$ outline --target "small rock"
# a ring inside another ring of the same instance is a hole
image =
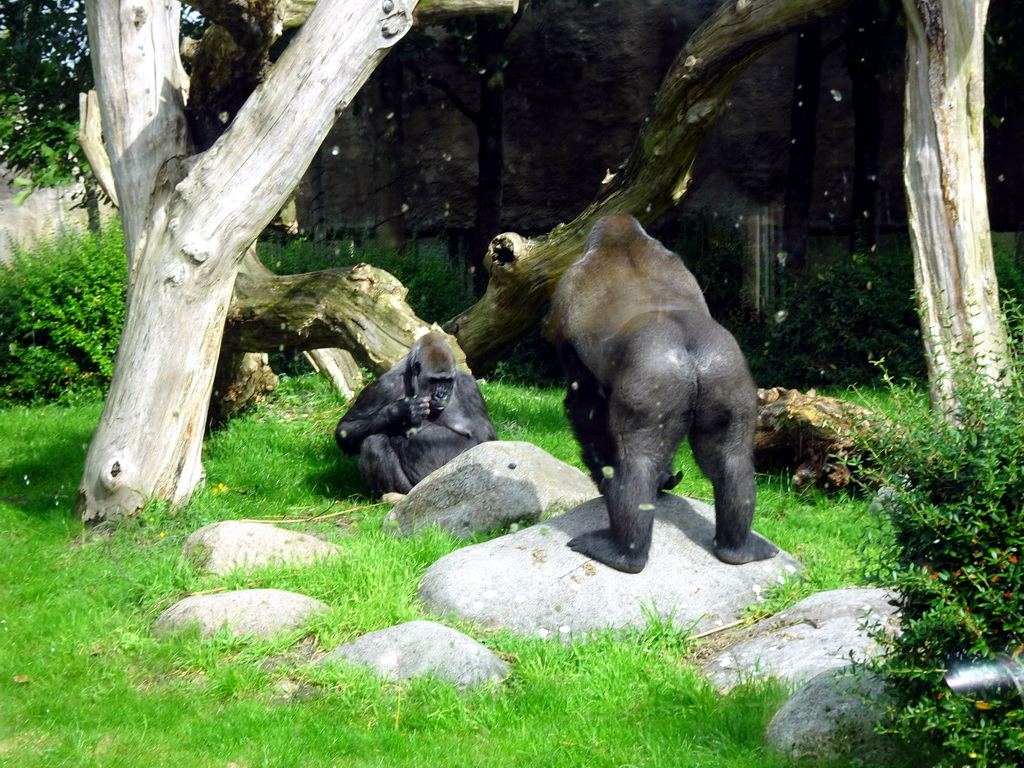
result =
[[[534,444],[514,441],[492,441],[477,445],[453,459],[416,485],[404,499],[398,502],[385,518],[384,530],[407,536],[429,526],[436,526],[464,539],[476,533],[496,530],[512,522],[531,523],[562,512],[599,494],[595,484],[581,471],[556,459]]]
[[[226,626],[235,637],[252,635],[259,639],[268,639],[303,626],[314,614],[330,609],[325,603],[301,594],[273,589],[252,589],[188,597],[163,611],[151,627],[155,636],[160,639],[198,625],[202,637],[212,636]]]
[[[335,545],[304,533],[285,530],[269,524],[237,521],[225,521],[204,526],[195,532],[187,539],[181,556],[191,561],[201,568],[219,575],[224,575],[236,569],[250,570],[274,563],[293,565],[309,565],[318,559],[338,555],[342,550]]]
[[[467,687],[503,679],[508,673],[508,666],[482,644],[455,630],[434,622],[420,620],[406,623],[366,634],[328,654],[317,661],[316,666],[342,662],[371,666],[379,675],[393,681],[432,675],[460,686]]]
[[[859,759],[862,764],[892,768],[932,765],[919,754],[911,760],[908,747],[892,734],[876,734],[875,726],[885,715],[884,699],[886,694],[882,681],[870,676],[856,676],[844,669],[820,673],[802,687],[776,714],[766,730],[765,740],[769,747],[789,757],[807,761],[811,766],[828,761]]]
[[[875,588],[854,588],[815,593],[788,609],[735,633],[704,667],[704,672],[717,687],[726,690],[745,679],[774,676],[801,685],[820,673],[846,666],[850,663],[852,654],[856,660],[863,661],[875,653],[877,644],[867,631],[866,625],[876,624],[896,632],[896,612],[891,591]]]

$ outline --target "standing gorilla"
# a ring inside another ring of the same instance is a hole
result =
[[[347,455],[359,454],[359,471],[375,494],[391,492],[406,493],[423,478],[468,448],[497,438],[485,403],[473,376],[457,369],[454,355],[445,340],[437,333],[427,333],[419,339],[405,358],[363,390],[336,428],[335,435],[339,448]]]
[[[756,416],[756,390],[741,351],[731,334],[712,320],[698,283],[678,256],[649,236],[632,216],[617,214],[601,218],[590,233],[584,257],[567,270],[554,294],[546,334],[560,351],[568,381],[565,410],[583,450],[582,459],[605,495],[611,528],[582,534],[569,541],[570,548],[623,572],[636,573],[646,567],[651,541],[656,493],[674,487],[682,477],[674,473],[674,454],[687,435],[697,464],[713,484],[716,510],[715,555],[731,565],[771,558],[778,548],[751,531],[755,494],[752,442]]]

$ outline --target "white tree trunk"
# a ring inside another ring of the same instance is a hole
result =
[[[183,108],[187,84],[178,58],[179,8],[177,1],[136,0],[87,0],[90,40],[106,138],[120,202],[130,269],[128,310],[108,399],[88,453],[77,506],[84,520],[104,519],[134,513],[154,497],[176,505],[186,502],[203,476],[200,458],[205,419],[225,316],[238,264],[245,250],[282,206],[334,121],[390,47],[412,24],[412,4],[406,0],[320,0],[297,37],[211,150],[192,159]]]
[[[953,413],[958,403],[953,369],[955,357],[965,356],[980,374],[998,381],[1006,348],[1006,335],[999,312],[998,289],[993,262],[983,161],[983,42],[988,0],[903,0],[908,22],[904,169],[915,269],[933,407]]]

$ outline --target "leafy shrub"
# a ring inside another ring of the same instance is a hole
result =
[[[998,653],[1012,652],[1024,645],[1024,400],[1019,318],[1011,323],[1014,330],[1005,388],[998,390],[972,370],[968,359],[960,360],[956,381],[963,405],[955,415],[930,412],[917,392],[894,390],[900,408],[900,423],[884,430],[874,449],[892,493],[883,504],[884,546],[873,577],[899,590],[903,632],[899,638],[878,637],[889,649],[876,668],[894,692],[893,723],[904,734],[926,733],[942,744],[941,765],[1024,765],[1024,706],[1019,695],[953,696],[943,682],[944,669],[957,660],[974,657],[991,659]]]
[[[919,320],[913,296],[914,286],[911,252],[906,247],[864,255],[854,254],[812,268],[780,285],[773,312],[755,332],[747,337],[755,376],[762,385],[805,386],[844,386],[879,382],[883,374],[877,362],[883,360],[890,375],[898,379],[921,377],[925,370]]]
[[[29,251],[17,250],[9,264],[0,266],[0,403],[32,403],[94,397],[104,394],[110,379],[125,309],[126,262],[120,228],[113,224],[96,236],[86,233],[68,232]]]
[[[1015,246],[1008,243],[1003,238],[993,238],[993,255],[994,265],[1000,292],[1009,298],[1009,300],[1017,304],[1024,304],[1024,266]]]
[[[667,244],[682,255],[703,288],[712,316],[731,331],[743,349],[758,385],[797,388],[878,383],[883,372],[875,363],[884,359],[887,371],[896,378],[920,377],[924,371],[920,326],[913,296],[914,283],[911,253],[908,245],[879,249],[875,252],[814,261],[802,272],[777,273],[768,268],[762,274],[766,304],[758,316],[744,292],[743,275],[749,268],[749,248],[736,231],[717,222],[689,221]]]

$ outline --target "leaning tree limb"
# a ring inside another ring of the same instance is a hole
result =
[[[592,223],[605,214],[628,212],[646,225],[678,203],[686,193],[698,144],[726,112],[728,92],[746,66],[795,29],[841,10],[852,0],[728,0],[689,39],[663,81],[651,117],[640,134],[630,158],[590,206],[568,224],[559,225],[545,236],[529,240],[514,233],[499,234],[491,243],[483,262],[490,276],[486,292],[475,305],[446,324],[445,328],[456,336],[472,369],[479,374],[493,367],[521,336],[541,319],[550,295],[565,269],[581,256]]]
[[[240,272],[235,282],[233,298],[226,317],[221,354],[236,352],[270,352],[282,349],[307,350],[336,347],[348,351],[359,365],[380,376],[406,355],[418,337],[430,330],[441,331],[419,319],[405,301],[407,289],[389,273],[366,264],[295,275],[279,276],[250,269]]]

